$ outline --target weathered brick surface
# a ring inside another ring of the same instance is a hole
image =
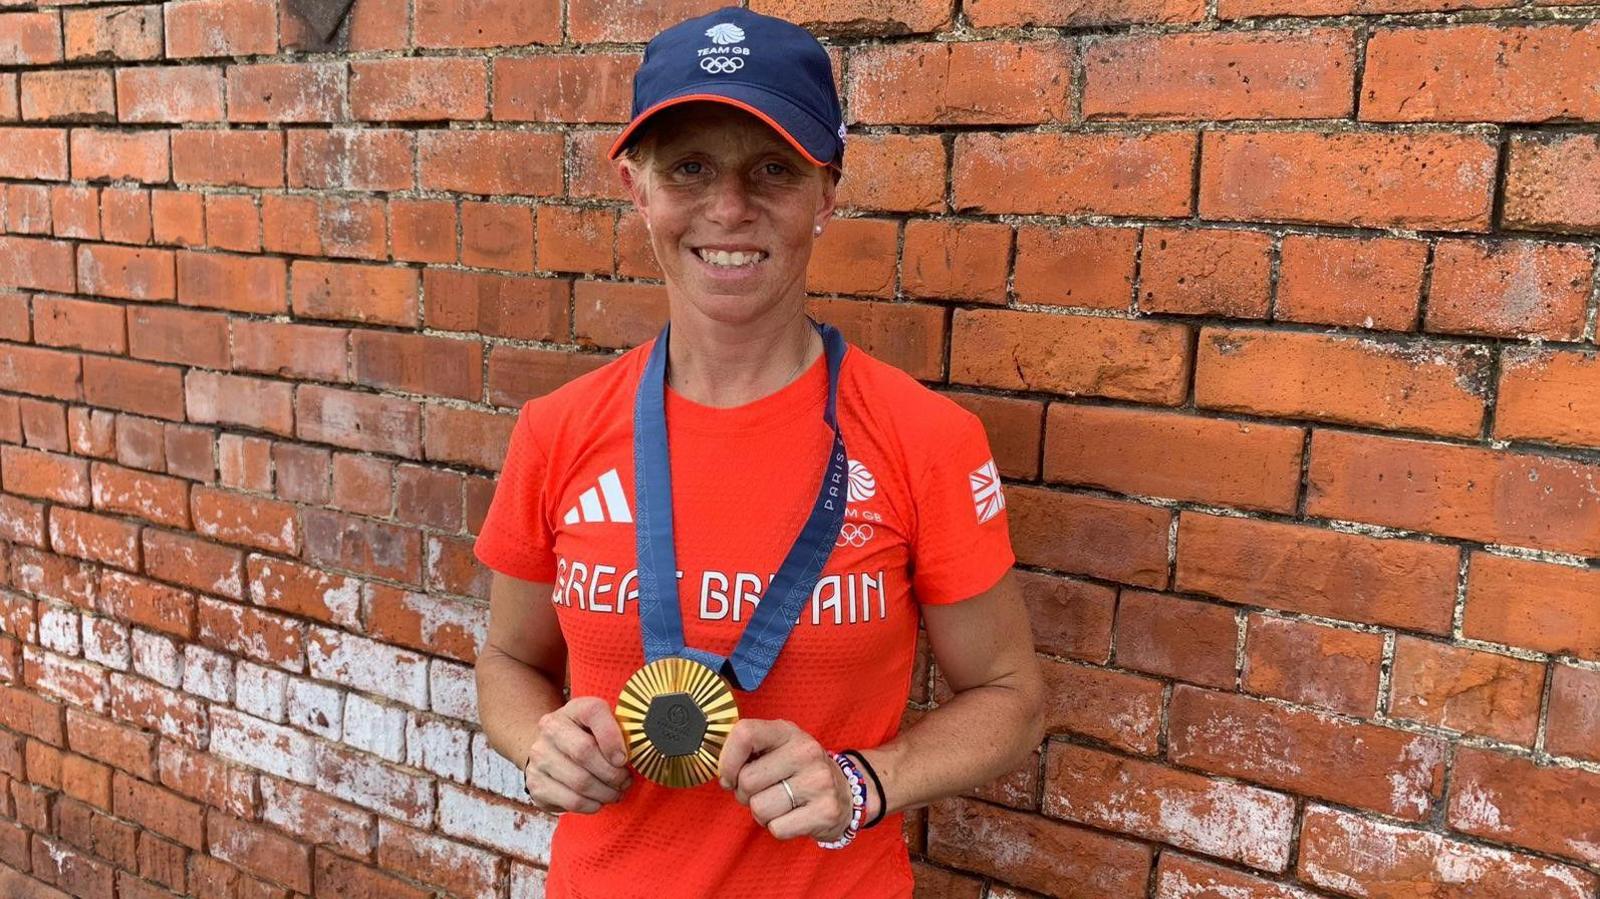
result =
[[[1596,347],[1600,19],[1575,0],[752,0],[824,37],[848,122],[844,180],[800,286],[808,312],[978,416],[1003,479],[1022,595],[1047,689],[1044,742],[1017,770],[905,817],[919,896],[1151,899],[1591,899],[1600,885],[1600,786],[1600,350]],[[518,408],[656,335],[672,304],[649,230],[605,153],[630,110],[632,77],[650,36],[723,0],[356,0],[331,39],[283,0],[0,0],[0,896],[513,898],[543,894],[554,821],[522,800],[517,769],[481,733],[473,667],[487,633],[489,573],[472,557]],[[906,724],[953,697],[922,636]]]

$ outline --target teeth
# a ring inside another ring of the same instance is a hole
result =
[[[741,266],[758,262],[766,258],[766,253],[758,251],[754,252],[730,252],[703,248],[696,251],[700,258],[711,264],[720,266],[733,267]]]

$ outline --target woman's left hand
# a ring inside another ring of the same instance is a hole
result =
[[[812,736],[787,720],[742,719],[734,726],[722,750],[719,765],[719,783],[726,789],[733,789],[739,802],[749,808],[755,820],[780,841],[805,836],[824,841],[838,839],[848,826],[852,811],[848,781],[832,758]],[[793,795],[793,805],[781,782],[786,778]]]

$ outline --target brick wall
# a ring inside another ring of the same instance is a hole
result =
[[[946,391],[984,418],[997,452],[1050,697],[1049,739],[1029,765],[1003,781],[907,819],[924,895],[1290,899],[1327,895],[1594,899],[1600,884],[1600,370],[1594,346],[1600,225],[1600,27],[1596,8],[1496,0],[751,0],[830,34],[851,122],[847,208],[821,239],[810,280],[817,311],[871,351]],[[517,775],[477,735],[470,663],[484,632],[486,579],[470,553],[518,406],[655,332],[665,301],[642,229],[605,162],[643,41],[663,24],[717,5],[703,0],[359,0],[339,27],[339,2],[0,0],[0,780],[0,891],[9,896],[538,896],[552,822],[517,801]],[[928,670],[909,715],[948,695]]]

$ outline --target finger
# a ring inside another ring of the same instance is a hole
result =
[[[783,743],[799,729],[788,722],[753,719],[741,719],[732,729],[719,757],[719,781],[725,790],[731,788],[737,783],[738,772],[753,755],[770,751]]]
[[[792,812],[801,807],[803,802],[797,794],[793,805],[783,789],[781,783],[758,792],[749,799],[748,806],[753,817],[759,825],[765,827],[778,818]]]
[[[621,797],[620,790],[596,777],[588,771],[571,760],[557,755],[549,755],[535,762],[530,768],[569,790],[602,804],[618,801]]]
[[[795,792],[797,803],[803,803],[805,798],[801,793],[801,775],[806,769],[804,754],[795,743],[790,742],[746,762],[735,776],[735,793],[741,803],[748,804],[754,796],[776,785],[781,793],[780,781],[789,777],[790,786]]]
[[[614,767],[622,768],[626,761],[625,741],[612,709],[597,697],[585,697],[569,703],[574,719],[593,736],[600,752]]]
[[[587,771],[597,779],[615,788],[620,788],[627,774],[626,769],[611,764],[602,754],[593,736],[571,719],[564,716],[557,716],[545,733],[548,743],[562,755]]]
[[[560,784],[546,778],[539,783],[537,792],[530,788],[530,794],[541,809],[548,812],[573,812],[585,814],[591,814],[599,810],[602,804],[582,796]]]
[[[824,808],[822,803],[805,805],[798,809],[778,816],[765,825],[769,833],[776,839],[787,840],[805,836],[820,838],[837,836],[838,825],[840,814],[837,808],[831,810]]]

